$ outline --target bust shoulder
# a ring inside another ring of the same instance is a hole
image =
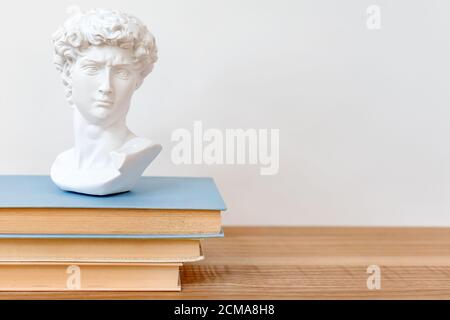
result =
[[[54,182],[63,190],[79,192],[89,194],[101,195],[117,193],[127,191],[135,184],[146,168],[162,150],[162,146],[147,139],[139,137],[133,137],[128,140],[119,148],[109,153],[111,159],[110,165],[101,169],[97,168],[93,169],[78,169],[76,163],[76,153],[74,148],[68,150],[62,153],[58,156],[51,169],[51,176]]]
[[[121,171],[125,169],[130,165],[135,166],[139,166],[140,163],[144,163],[147,165],[159,154],[162,149],[162,146],[148,139],[140,137],[134,136],[128,140],[119,148],[115,150],[110,152],[111,159],[113,164],[116,169]]]

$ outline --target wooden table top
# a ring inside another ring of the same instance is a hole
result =
[[[183,266],[182,271],[182,292],[74,292],[18,293],[6,292],[0,293],[0,299],[107,299],[111,298],[138,299],[340,299],[394,298],[398,299],[411,298],[450,299],[450,228],[273,228],[227,227],[225,231],[225,238],[204,240],[203,246],[206,259],[200,262]],[[381,289],[368,290],[367,280],[369,276],[366,269],[371,265],[377,265],[381,272],[380,279]]]

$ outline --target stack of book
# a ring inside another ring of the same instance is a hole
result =
[[[181,291],[180,268],[183,263],[194,262],[203,259],[201,239],[223,236],[221,225],[221,211],[225,210],[225,205],[212,178],[166,177],[142,177],[136,187],[126,193],[104,196],[92,196],[62,191],[55,186],[48,176],[0,176],[0,291],[43,291],[88,290],[103,291],[107,290],[128,291]]]

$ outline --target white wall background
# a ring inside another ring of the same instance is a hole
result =
[[[160,59],[153,72],[136,94],[128,123],[134,132],[161,142],[166,149],[147,171],[146,175],[214,176],[229,207],[223,222],[230,225],[450,225],[450,2],[426,0],[343,0],[282,0],[278,1],[234,0],[151,0],[65,1],[42,0],[38,1],[8,1],[0,5],[0,174],[47,174],[56,154],[72,146],[71,110],[67,107],[60,78],[53,66],[51,35],[64,20],[66,7],[75,3],[85,9],[96,7],[116,8],[135,14],[148,24],[157,39]],[[277,176],[261,176],[257,165],[192,165],[176,166],[170,161],[171,133],[176,128],[192,129],[194,120],[201,120],[206,128],[280,128],[280,170]],[[382,11],[381,30],[368,30],[366,26],[366,8],[372,4],[380,5]]]

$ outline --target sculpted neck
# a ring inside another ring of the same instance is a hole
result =
[[[124,119],[120,119],[120,120],[107,127],[88,123],[83,116],[79,113],[78,109],[74,106],[74,119],[75,151],[77,164],[79,169],[88,168],[104,168],[110,164],[110,152],[119,148],[133,135],[127,127]]]

